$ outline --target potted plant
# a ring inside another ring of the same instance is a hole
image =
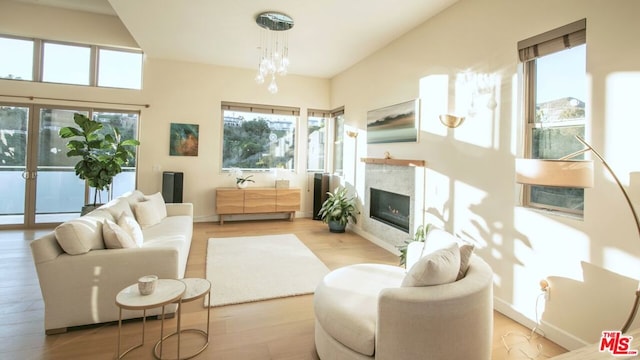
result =
[[[80,138],[71,140],[66,144],[69,151],[65,154],[69,157],[81,157],[75,167],[75,173],[81,179],[86,181],[90,187],[94,188],[93,203],[83,207],[83,214],[98,206],[97,199],[100,191],[108,189],[112,183],[115,176],[122,171],[122,166],[135,156],[133,148],[140,144],[138,140],[132,139],[122,140],[117,128],[109,128],[105,135],[101,130],[105,127],[101,123],[79,113],[74,113],[74,120],[77,127],[70,126],[61,128],[58,133],[63,139],[74,138]]]
[[[349,220],[356,224],[359,212],[356,207],[356,203],[354,198],[348,196],[346,187],[338,187],[332,192],[327,192],[328,197],[324,202],[318,214],[323,222],[327,223],[331,232],[340,233],[344,232]]]
[[[234,176],[236,180],[236,187],[240,189],[246,188],[248,184],[248,182],[256,182],[252,179],[249,179],[254,175],[243,176],[243,171],[239,168],[232,168],[230,172],[230,175]]]
[[[417,228],[413,238],[405,241],[403,245],[398,246],[398,250],[400,251],[400,266],[405,266],[406,264],[407,251],[408,245],[412,242],[423,242],[426,240],[426,236],[429,231],[431,227],[431,223],[426,225],[427,226],[421,225]]]

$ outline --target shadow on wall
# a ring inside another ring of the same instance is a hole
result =
[[[546,302],[542,320],[553,319],[553,326],[566,330],[588,343],[594,343],[598,341],[602,334],[589,332],[589,329],[597,328],[603,331],[616,331],[621,329],[631,311],[638,281],[607,270],[586,262],[581,262],[583,274],[583,281],[562,277],[548,277],[551,290],[548,303]],[[589,299],[589,301],[575,301],[571,307],[562,306],[567,303],[567,299]],[[593,303],[599,304],[598,310],[593,312]],[[631,329],[638,328],[638,322],[634,321]]]

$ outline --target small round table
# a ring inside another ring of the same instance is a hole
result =
[[[191,332],[202,335],[205,339],[204,345],[191,355],[181,358],[179,346],[180,341],[178,337],[178,358],[172,360],[186,360],[195,357],[204,351],[209,344],[210,313],[211,303],[211,284],[209,280],[198,278],[185,278],[180,280],[186,285],[186,291],[179,301],[182,303],[188,302],[203,298],[204,296],[208,295],[208,306],[206,331],[199,329],[182,329],[178,328],[176,332],[167,335],[159,340],[154,347],[154,355],[158,356],[158,348],[162,346],[162,342],[168,338],[176,335],[180,336],[180,333]],[[178,313],[178,324],[181,324],[181,310]]]
[[[129,286],[121,291],[116,296],[116,304],[119,308],[117,355],[118,360],[122,358],[131,351],[139,347],[143,346],[145,337],[146,314],[146,310],[158,307],[162,307],[161,330],[160,339],[163,339],[164,335],[165,306],[174,303],[178,302],[178,316],[180,316],[180,300],[186,291],[186,287],[185,283],[179,280],[169,279],[158,279],[155,291],[149,295],[140,295],[137,283]],[[120,351],[121,341],[122,313],[122,309],[133,310],[143,310],[142,338],[141,343],[133,346],[126,350],[121,355]],[[158,358],[162,357],[162,341],[160,344],[160,354]],[[178,334],[180,331],[180,322],[178,321]]]

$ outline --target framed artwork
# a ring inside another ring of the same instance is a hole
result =
[[[170,123],[170,142],[169,155],[174,156],[198,156],[198,147],[199,125],[195,124],[190,124]]]
[[[403,142],[418,142],[418,128],[419,100],[417,99],[370,111],[367,114],[367,144]]]

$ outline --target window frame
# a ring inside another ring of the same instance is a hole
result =
[[[582,125],[586,131],[586,116],[582,120],[564,121],[560,124],[536,122],[536,110],[537,100],[536,96],[537,60],[542,57],[558,53],[579,46],[586,46],[586,19],[582,19],[522,41],[518,43],[519,58],[523,66],[523,90],[524,118],[524,158],[531,158],[533,154],[533,138],[535,129],[568,127]],[[533,185],[522,184],[522,206],[532,208],[550,211],[556,213],[583,218],[585,205],[583,193],[583,210],[539,203],[531,200]]]

